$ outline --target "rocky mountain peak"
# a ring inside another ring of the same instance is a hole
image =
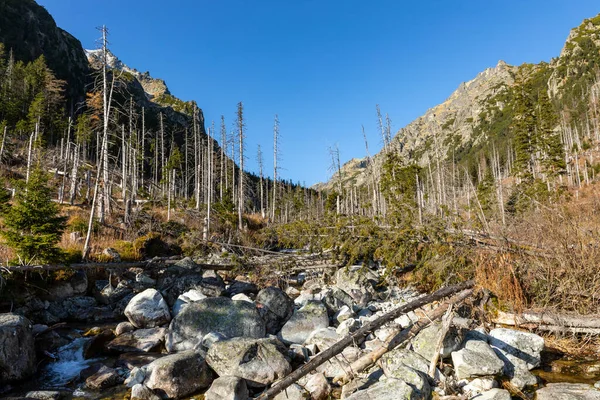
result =
[[[169,95],[171,94],[164,80],[155,78],[152,77],[148,71],[142,73],[135,68],[131,68],[124,63],[116,56],[112,52],[108,51],[107,54],[107,63],[110,68],[126,72],[134,76],[140,83],[143,88],[145,93],[149,100],[154,99],[163,95]],[[99,48],[95,50],[85,50],[86,55],[91,66],[96,69],[100,69],[102,65],[102,52]]]

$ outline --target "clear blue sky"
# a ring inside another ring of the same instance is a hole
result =
[[[310,185],[328,179],[330,161],[327,148],[338,143],[342,161],[366,155],[360,125],[366,126],[371,154],[382,146],[376,127],[375,103],[391,116],[394,133],[433,106],[445,100],[460,83],[471,79],[485,68],[495,66],[500,59],[514,65],[526,62],[548,61],[559,54],[570,29],[600,12],[599,0],[506,0],[502,1],[298,0],[177,0],[173,1],[143,0],[37,0],[54,16],[58,25],[80,39],[85,48],[96,48],[97,26],[105,24],[110,28],[111,50],[129,66],[166,80],[172,93],[185,100],[196,100],[203,110],[208,125],[223,114],[231,127],[237,103],[243,100],[247,122],[248,170],[256,171],[256,146],[261,143],[266,160],[265,168],[272,175],[272,131],[274,114],[279,114],[281,129],[281,177]]]

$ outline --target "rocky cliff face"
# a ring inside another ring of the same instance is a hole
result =
[[[7,50],[12,49],[15,59],[25,61],[33,61],[41,55],[45,56],[48,65],[54,72],[57,78],[68,81],[68,95],[77,99],[82,98],[85,92],[85,85],[89,76],[89,64],[79,40],[57,26],[51,15],[42,7],[32,0],[0,0],[0,42],[4,43]]]

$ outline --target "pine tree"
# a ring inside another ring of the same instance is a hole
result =
[[[5,240],[7,245],[15,250],[20,265],[30,265],[36,262],[54,262],[58,260],[62,253],[57,245],[66,226],[66,218],[59,215],[59,206],[52,201],[52,192],[48,184],[48,179],[44,172],[38,167],[32,171],[27,185],[21,182],[12,205],[3,212],[4,227],[0,234]]]

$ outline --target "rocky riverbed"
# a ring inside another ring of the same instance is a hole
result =
[[[279,276],[280,286],[259,287],[244,276],[226,280],[216,271],[202,269],[188,257],[172,265],[154,264],[149,268],[112,271],[106,280],[93,279],[81,271],[38,294],[29,296],[11,312],[0,314],[0,394],[6,397],[43,399],[104,398],[158,399],[163,398],[246,399],[254,397],[344,337],[389,311],[422,295],[412,289],[381,285],[378,269],[354,267],[340,269],[327,278],[306,272],[290,276]],[[415,399],[446,398],[507,400],[518,394],[538,399],[600,399],[600,391],[593,386],[593,373],[585,379],[548,383],[539,371],[545,351],[544,339],[534,333],[484,325],[474,318],[469,306],[460,307],[443,342],[439,367],[430,378],[428,371],[443,329],[441,322],[434,322],[407,342],[387,353],[372,367],[343,386],[333,383],[333,379],[349,371],[353,362],[382,344],[392,331],[410,326],[433,309],[430,305],[420,310],[403,315],[350,346],[278,395],[278,399]]]

